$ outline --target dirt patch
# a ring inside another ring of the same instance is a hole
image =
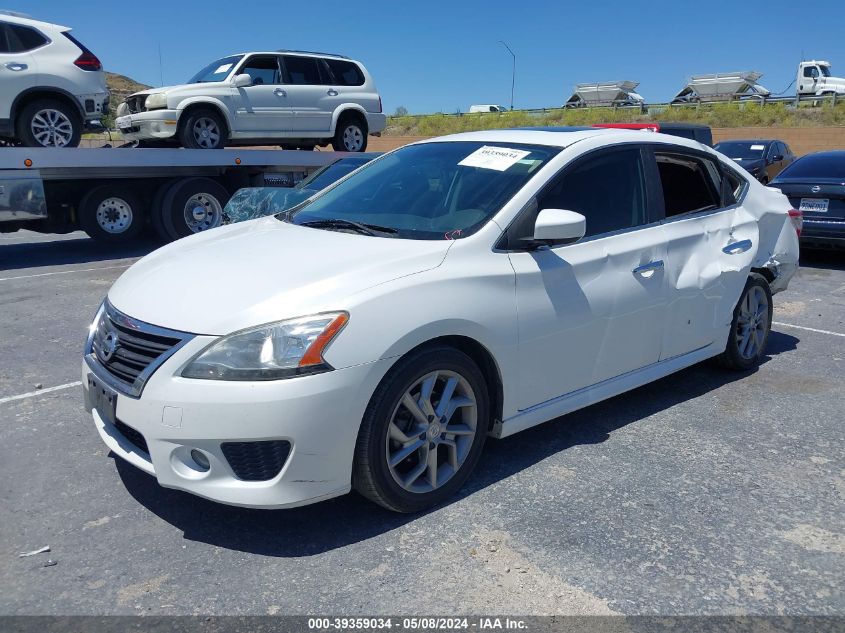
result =
[[[800,524],[793,529],[782,534],[783,538],[798,545],[807,550],[845,555],[845,534],[831,532],[815,526],[806,524]]]

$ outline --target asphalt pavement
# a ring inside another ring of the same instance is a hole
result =
[[[706,363],[502,441],[490,440],[477,472],[452,503],[425,514],[408,516],[386,512],[355,494],[294,510],[259,511],[227,507],[158,486],[154,479],[108,453],[83,407],[79,379],[85,330],[108,288],[134,260],[157,245],[146,241],[130,248],[102,248],[80,233],[57,237],[20,232],[0,236],[0,614],[523,614],[845,614],[845,256],[833,253],[806,254],[789,290],[775,297],[775,321],[766,360],[756,372],[727,374]],[[47,545],[51,551],[20,559],[17,554]]]

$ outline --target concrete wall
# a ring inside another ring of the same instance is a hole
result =
[[[713,134],[714,142],[731,139],[775,138],[785,141],[792,149],[798,155],[819,151],[837,149],[845,149],[845,126],[838,127],[764,128],[713,128]],[[428,138],[415,136],[385,136],[380,138],[370,137],[368,144],[368,151],[388,151],[409,143]]]

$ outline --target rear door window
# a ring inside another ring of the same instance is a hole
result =
[[[44,45],[49,42],[48,38],[33,28],[21,25],[13,24],[6,24],[7,52],[16,53],[28,52]]]
[[[570,168],[538,198],[538,210],[553,208],[574,211],[586,216],[586,237],[600,235],[647,224],[646,189],[642,156],[640,148],[627,148],[622,150],[600,151],[583,159]]]
[[[723,204],[721,174],[717,166],[711,159],[674,149],[672,150],[655,150],[655,157],[658,169],[663,197],[666,218],[675,216],[721,208]]]
[[[338,85],[349,86],[361,86],[364,82],[364,77],[362,72],[358,66],[353,62],[345,60],[333,59],[327,59],[325,60],[332,72],[335,81]]]
[[[286,83],[293,85],[319,85],[323,83],[321,77],[318,58],[307,57],[291,56],[285,55],[284,62],[286,77]]]

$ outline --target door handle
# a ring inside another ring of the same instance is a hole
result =
[[[646,277],[651,277],[654,273],[656,271],[664,268],[664,264],[663,260],[657,260],[641,265],[633,269],[632,273]]]
[[[339,94],[338,91],[332,88],[327,91],[327,95],[332,96],[336,96]]]
[[[276,88],[273,93],[278,96],[284,97],[288,96],[287,95],[286,91],[280,88]]]
[[[735,254],[739,254],[748,251],[752,246],[752,241],[748,239],[743,240],[730,243],[722,249],[724,253],[731,255]]]
[[[16,62],[10,62],[5,64],[6,68],[13,71],[20,71],[25,70],[28,68],[27,64]]]

